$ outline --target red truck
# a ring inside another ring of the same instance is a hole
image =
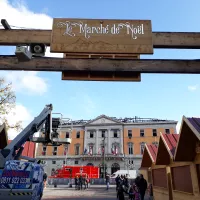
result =
[[[80,176],[80,174],[87,175],[89,179],[95,179],[99,178],[99,167],[93,166],[64,166],[60,169],[57,169],[54,174],[55,175],[48,177],[51,178],[75,178],[77,175]]]

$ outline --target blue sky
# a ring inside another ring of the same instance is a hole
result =
[[[23,105],[33,117],[37,115],[47,103],[53,103],[55,112],[60,112],[75,119],[90,119],[102,114],[119,117],[135,117],[133,116],[180,120],[182,115],[191,116],[199,116],[200,111],[197,106],[200,96],[200,79],[199,75],[142,74],[142,81],[138,83],[136,82],[95,82],[73,81],[61,81],[61,73],[40,72],[40,73],[30,75],[38,78],[35,80],[45,81],[45,89],[42,93],[32,92],[27,88],[23,87],[16,89],[17,103]],[[84,0],[69,1],[63,0],[51,1],[47,0],[39,1],[32,0],[16,1],[12,1],[0,0],[10,9],[21,10],[17,15],[29,16],[23,20],[16,20],[15,12],[0,14],[0,18],[7,18],[12,25],[38,28],[37,23],[42,27],[47,27],[47,22],[55,17],[72,18],[121,19],[147,19],[152,20],[152,25],[153,31],[180,32],[200,32],[200,14],[199,10],[200,4],[200,0],[193,0],[192,3],[185,0],[172,0],[164,1],[156,0],[152,1],[146,0],[135,1],[131,0],[95,0]],[[154,49],[154,55],[141,56],[142,58],[189,59],[195,59],[200,57],[200,50],[160,50]],[[0,47],[0,54],[14,54],[14,48],[10,48]],[[7,75],[7,72],[0,72],[0,75]],[[23,74],[24,79],[27,74]],[[15,80],[14,84],[19,83]]]

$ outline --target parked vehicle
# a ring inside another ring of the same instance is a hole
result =
[[[54,174],[54,175],[48,177],[51,178],[76,178],[74,177],[78,174],[88,174],[86,175],[90,178],[88,179],[94,179],[99,178],[99,167],[93,166],[64,166],[60,169],[57,169]]]
[[[120,175],[124,175],[128,174],[128,178],[133,179],[135,179],[137,176],[137,171],[135,170],[119,170],[117,171],[111,175],[111,178],[115,178],[119,175],[122,176]]]

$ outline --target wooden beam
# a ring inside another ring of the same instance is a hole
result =
[[[48,57],[34,58],[27,62],[18,62],[17,56],[0,56],[0,70],[12,70],[47,71],[65,71],[69,70],[84,71],[127,71],[143,73],[174,73],[191,74],[193,73],[200,74],[200,60],[179,60],[155,59],[127,60],[121,59],[123,60],[105,59],[77,59],[55,58]]]
[[[137,72],[127,72],[122,71],[118,72],[108,71],[73,71],[69,70],[71,71],[63,71],[62,74],[62,80],[78,80],[97,81],[129,81],[140,82],[141,80],[141,74]]]
[[[200,49],[200,32],[153,32],[153,47],[156,48],[165,48],[184,49]],[[14,29],[8,30],[0,29],[0,45],[3,45],[14,46],[23,44],[27,45],[33,43],[43,43],[47,45],[48,46],[50,45],[51,37],[51,30],[38,30],[18,29]]]
[[[93,58],[100,59],[104,58],[119,59],[140,59],[140,54],[96,54],[80,53],[65,53],[64,52],[63,57],[68,59],[69,58],[77,58],[79,59],[84,58],[88,59],[89,58]]]

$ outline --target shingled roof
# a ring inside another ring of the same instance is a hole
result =
[[[152,164],[155,163],[156,159],[157,151],[158,149],[156,145],[148,144],[146,144],[145,147],[142,160],[141,164],[141,168],[144,168],[151,167]]]
[[[180,136],[179,140],[174,157],[175,161],[187,161],[189,162],[194,161],[196,154],[196,149],[198,144],[199,146],[200,142],[200,118],[194,117],[187,117],[183,116],[181,125],[180,130]]]
[[[161,133],[159,142],[158,151],[156,159],[156,164],[159,165],[166,165],[170,164],[171,158],[173,161],[175,153],[177,146],[179,138],[179,135],[177,134],[165,134]]]

